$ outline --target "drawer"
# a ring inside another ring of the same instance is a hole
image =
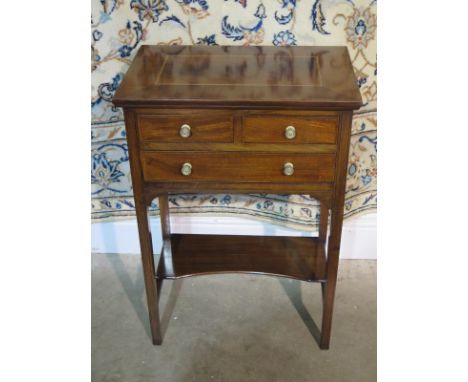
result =
[[[280,143],[303,144],[336,144],[336,139],[338,122],[336,117],[302,117],[284,116],[280,115],[276,116],[267,116],[253,115],[244,117],[243,122],[243,142],[250,143]],[[285,134],[289,130],[289,139]]]
[[[188,152],[180,151],[162,152],[142,151],[141,156],[143,172],[145,181],[184,181],[189,182],[193,181],[226,182],[277,182],[299,183],[334,182],[335,154],[280,154],[225,152]],[[293,172],[290,176],[284,174],[286,164],[286,172],[292,168],[288,163],[292,165]],[[185,165],[185,170],[191,174],[185,175],[181,174],[185,163],[190,165]]]
[[[150,141],[180,143],[208,143],[212,142],[219,143],[228,143],[233,141],[233,118],[232,114],[226,113],[221,113],[211,112],[207,115],[194,113],[178,115],[160,115],[142,114],[138,115],[137,120],[138,129],[140,140],[145,141]]]

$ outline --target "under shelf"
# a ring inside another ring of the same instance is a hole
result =
[[[309,237],[250,236],[228,235],[177,234],[172,234],[170,242],[166,241],[162,250],[157,273],[157,278],[171,279],[206,274],[229,273],[246,273],[261,274],[293,278],[305,281],[312,281],[321,282],[325,281],[326,267],[325,244],[317,238]]]

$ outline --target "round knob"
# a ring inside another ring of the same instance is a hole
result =
[[[283,169],[283,173],[285,176],[289,176],[293,175],[294,171],[294,167],[292,163],[288,162],[284,164]]]
[[[181,170],[182,175],[187,176],[189,176],[191,174],[192,170],[192,165],[189,163],[187,162],[182,165]]]
[[[284,134],[287,139],[294,139],[296,136],[296,130],[294,126],[287,126],[285,129],[285,130]]]
[[[191,134],[191,128],[188,124],[184,124],[180,127],[180,131],[179,132],[181,137],[184,138],[188,138]]]

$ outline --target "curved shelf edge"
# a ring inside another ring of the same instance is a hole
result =
[[[168,280],[174,280],[187,278],[204,276],[225,275],[239,274],[244,275],[251,275],[271,277],[277,277],[298,280],[298,281],[309,282],[325,283],[327,279],[305,279],[296,277],[291,275],[270,273],[259,271],[220,271],[216,272],[202,272],[190,274],[174,276],[158,275],[157,278]]]

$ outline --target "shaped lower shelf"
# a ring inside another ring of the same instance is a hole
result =
[[[325,244],[317,238],[305,237],[240,236],[236,235],[211,235],[173,234],[170,241],[166,241],[163,247],[157,271],[157,278],[171,279],[206,274],[229,273],[247,273],[271,275],[298,279],[305,281],[324,281],[326,276],[326,267]]]

